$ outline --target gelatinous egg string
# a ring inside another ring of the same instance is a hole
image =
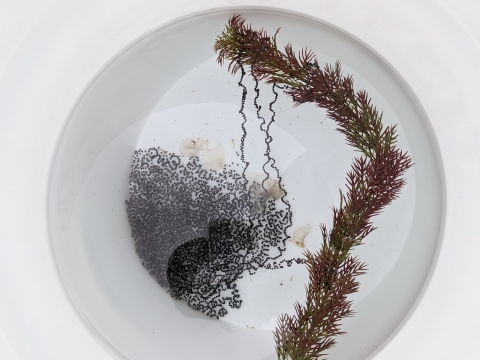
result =
[[[242,91],[240,113],[242,120],[242,135],[240,141],[240,164],[231,163],[216,169],[206,167],[195,152],[169,152],[159,148],[139,149],[134,154],[130,177],[130,195],[127,204],[127,211],[137,252],[144,266],[163,288],[167,289],[173,298],[186,301],[192,308],[216,319],[227,314],[227,308],[240,308],[242,301],[236,282],[246,272],[253,276],[259,268],[275,269],[301,262],[301,259],[281,259],[286,247],[287,230],[292,225],[292,212],[279,171],[271,154],[270,145],[273,139],[269,131],[275,116],[273,108],[278,96],[275,85],[271,88],[275,96],[269,107],[271,117],[268,123],[260,114],[261,107],[258,103],[260,93],[256,79],[254,104],[257,111],[257,120],[266,144],[263,181],[248,180],[246,174],[250,161],[245,155],[245,142],[247,138],[246,116],[244,112],[247,90],[243,82],[245,71],[242,66],[242,74],[238,84]],[[193,139],[191,146],[198,146]]]

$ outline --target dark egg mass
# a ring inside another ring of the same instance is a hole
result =
[[[246,97],[246,88],[240,80],[239,85],[243,90],[241,110],[243,135],[240,140],[242,173],[235,170],[233,164],[223,166],[221,171],[203,168],[198,156],[185,157],[157,148],[135,151],[130,177],[130,196],[126,202],[128,215],[137,252],[144,266],[163,288],[167,288],[173,298],[186,301],[191,307],[209,316],[218,318],[227,314],[227,307],[239,308],[242,303],[236,281],[246,272],[253,276],[259,268],[276,269],[303,261],[299,259],[280,259],[285,249],[285,243],[288,238],[287,231],[292,222],[292,211],[278,171],[270,154],[271,137],[268,130],[274,119],[275,114],[272,107],[278,96],[273,85],[275,100],[270,103],[271,118],[268,123],[259,115],[260,107],[257,102],[259,94],[257,80],[255,89],[256,95],[254,102],[257,109],[260,130],[264,133],[266,147],[264,171],[266,179],[260,183],[248,181],[244,173],[249,164],[244,155],[244,145],[247,134],[245,126],[246,120],[243,110]],[[276,177],[271,176],[266,170],[267,165],[274,170]],[[242,79],[246,72],[242,69]]]

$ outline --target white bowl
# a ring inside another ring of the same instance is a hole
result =
[[[169,60],[154,51],[167,41],[158,39],[182,29],[184,15],[207,9],[208,4],[194,5],[187,3],[159,6],[149,1],[123,4],[99,3],[93,8],[79,4],[53,6],[12,56],[2,75],[3,124],[1,160],[9,174],[2,186],[2,204],[10,204],[3,213],[4,239],[18,238],[16,242],[6,241],[1,261],[6,294],[2,299],[2,324],[6,356],[14,358],[107,358],[109,353],[94,343],[95,336],[108,344],[106,350],[128,358],[173,357],[175,343],[188,355],[184,340],[206,352],[215,350],[199,341],[212,333],[224,337],[216,357],[261,337],[258,346],[249,346],[253,354],[269,355],[269,336],[238,331],[228,333],[215,322],[184,317],[141,266],[131,243],[111,240],[129,233],[124,221],[114,222],[124,214],[120,206],[126,194],[116,198],[113,190],[126,191],[124,179],[130,162],[128,155],[137,145],[141,122],[165,107],[166,99],[183,102],[168,84],[155,85],[166,77],[181,90],[180,77],[214,55],[201,52],[209,36],[216,34],[224,20],[212,20],[194,35],[201,39],[191,45],[200,50],[184,62],[173,60],[175,66],[160,75],[155,68],[163,63],[144,66],[151,58]],[[342,59],[346,70],[363,81],[386,109],[399,118],[406,144],[418,165],[408,176],[410,187],[405,189],[406,197],[389,207],[378,220],[382,226],[371,244],[388,234],[395,234],[396,252],[377,275],[370,273],[362,282],[368,290],[356,297],[358,315],[346,322],[347,332],[331,355],[363,359],[371,355],[377,358],[430,357],[439,353],[440,344],[463,323],[472,335],[477,312],[473,305],[479,293],[471,291],[468,299],[460,295],[479,271],[470,266],[478,253],[478,245],[469,241],[474,232],[475,202],[479,199],[471,175],[478,171],[478,150],[473,146],[479,125],[471,120],[478,114],[474,84],[476,55],[466,35],[434,3],[413,12],[395,3],[375,14],[377,29],[357,19],[370,16],[360,3],[346,2],[350,10],[305,3],[291,4],[280,2],[278,8],[305,12],[350,31],[387,59],[401,76],[393,77],[381,61],[349,37],[337,34],[345,43],[340,47],[312,44],[300,31],[331,31],[317,23],[295,22],[290,15],[260,16],[241,9],[248,19],[271,30],[286,23],[281,34],[296,46],[327,48],[322,56]],[[444,248],[433,276],[429,269],[434,260],[442,210],[446,210]],[[348,162],[333,163],[329,187],[341,186]],[[430,45],[422,22],[442,35],[447,48]],[[440,146],[438,152],[429,123],[408,87],[403,88],[402,76],[413,89],[427,113]],[[82,320],[75,318],[56,275],[54,261],[58,264],[59,274]],[[467,356],[475,353],[476,347],[458,338],[454,350]],[[388,253],[389,248],[380,248],[376,254],[365,248],[358,250],[367,263],[375,264],[375,255]],[[193,322],[199,332],[206,326],[214,329],[197,338],[180,326]],[[81,191],[103,188],[104,200],[95,202]],[[407,237],[392,230],[396,218],[411,231]],[[167,333],[160,323],[162,314],[171,316],[173,330]],[[404,19],[410,13],[411,26],[396,34],[403,26],[391,19]],[[452,63],[459,55],[464,65],[450,76]],[[118,171],[103,171],[102,165],[111,166],[113,157],[119,161]],[[366,58],[360,60],[346,56],[349,46]],[[335,191],[326,191],[324,197],[332,199],[325,207],[336,203]],[[51,237],[47,230],[47,201],[50,207]],[[93,338],[81,325],[85,320],[96,334]],[[104,212],[106,205],[115,204],[113,217]],[[347,159],[343,144],[337,144],[338,154]],[[84,32],[87,17],[93,21],[88,34]],[[445,162],[444,178],[439,164],[440,152]],[[114,157],[107,152],[124,152],[126,157]],[[395,332],[410,317],[410,320],[392,341]],[[400,108],[412,112],[412,116],[399,115]],[[94,173],[105,175],[100,181],[92,181]],[[390,342],[380,354],[378,351],[390,336]],[[429,231],[419,243],[412,240]],[[450,292],[444,292],[444,283],[449,283]],[[434,203],[442,197],[442,209]],[[29,226],[23,226],[26,217],[31,218]],[[441,191],[443,178],[449,186]],[[55,259],[48,245],[51,238]],[[124,70],[139,70],[137,76]],[[184,84],[191,84],[192,78],[186,77]],[[203,21],[192,15],[189,21]],[[135,100],[130,90],[141,96]],[[328,223],[328,215],[318,220]],[[424,285],[430,277],[428,292]],[[429,175],[434,182],[428,187]],[[129,112],[119,111],[124,105]],[[26,338],[33,339],[24,347]]]
[[[135,148],[158,147],[173,152],[179,148],[171,141],[204,136],[219,140],[224,148],[230,147],[230,137],[240,144],[241,130],[239,75],[233,77],[217,64],[213,44],[229,17],[239,12],[232,9],[204,13],[177,20],[138,40],[110,62],[93,81],[79,101],[68,123],[57,151],[50,191],[51,240],[60,274],[73,303],[91,329],[123,359],[156,359],[159,354],[168,359],[186,359],[195,356],[212,359],[275,358],[272,333],[279,313],[293,313],[293,302],[305,298],[303,287],[309,278],[301,264],[278,272],[260,271],[249,279],[246,275],[238,284],[244,303],[241,309],[232,309],[219,322],[190,309],[182,302],[173,300],[144,269],[136,253],[124,203],[128,198],[128,178]],[[411,154],[416,167],[407,174],[408,183],[400,198],[374,222],[379,228],[354,252],[369,266],[369,274],[361,278],[362,290],[352,298],[356,316],[343,322],[346,333],[329,353],[331,359],[365,359],[378,349],[402,322],[418,297],[428,275],[441,234],[443,208],[441,160],[430,125],[418,101],[405,83],[379,56],[351,37],[313,19],[279,11],[243,9],[242,14],[256,28],[264,27],[272,33],[280,26],[279,44],[290,42],[298,49],[308,46],[316,52],[320,63],[342,61],[344,71],[353,75],[357,89],[365,88],[383,114],[385,125],[399,123],[399,146]],[[325,118],[325,112],[312,105],[294,109],[290,99],[281,95],[275,107],[277,113],[273,131],[272,156],[276,158],[293,208],[293,228],[311,223],[313,229],[305,245],[312,251],[319,248],[322,240],[319,224],[325,221],[330,227],[330,207],[338,204],[338,188],[344,188],[345,174],[355,153],[345,145],[343,138]],[[284,256],[289,259],[301,256],[301,250],[290,243]],[[247,116],[255,112],[252,99],[247,97],[246,108]],[[252,172],[258,155],[246,153]],[[261,140],[249,131],[249,141]],[[181,349],[186,341],[190,347]]]

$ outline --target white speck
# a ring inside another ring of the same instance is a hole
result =
[[[308,224],[302,227],[301,227],[294,230],[292,238],[289,240],[292,242],[296,245],[302,248],[306,247],[305,246],[304,241],[307,235],[311,232],[311,226],[312,225]]]

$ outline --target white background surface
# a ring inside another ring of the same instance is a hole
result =
[[[0,359],[38,359],[114,359],[90,333],[74,311],[63,289],[55,267],[48,235],[47,196],[53,156],[65,121],[77,99],[91,79],[112,57],[137,38],[166,21],[195,11],[224,6],[253,4],[271,6],[303,12],[327,21],[355,35],[385,57],[410,85],[427,112],[437,136],[445,167],[447,191],[447,211],[443,241],[435,270],[422,298],[406,323],[397,334],[374,358],[379,359],[480,359],[480,289],[480,241],[477,231],[480,197],[478,184],[480,176],[480,50],[480,3],[476,1],[381,0],[298,0],[294,1],[152,0],[22,0],[12,1],[0,0],[0,339]]]

